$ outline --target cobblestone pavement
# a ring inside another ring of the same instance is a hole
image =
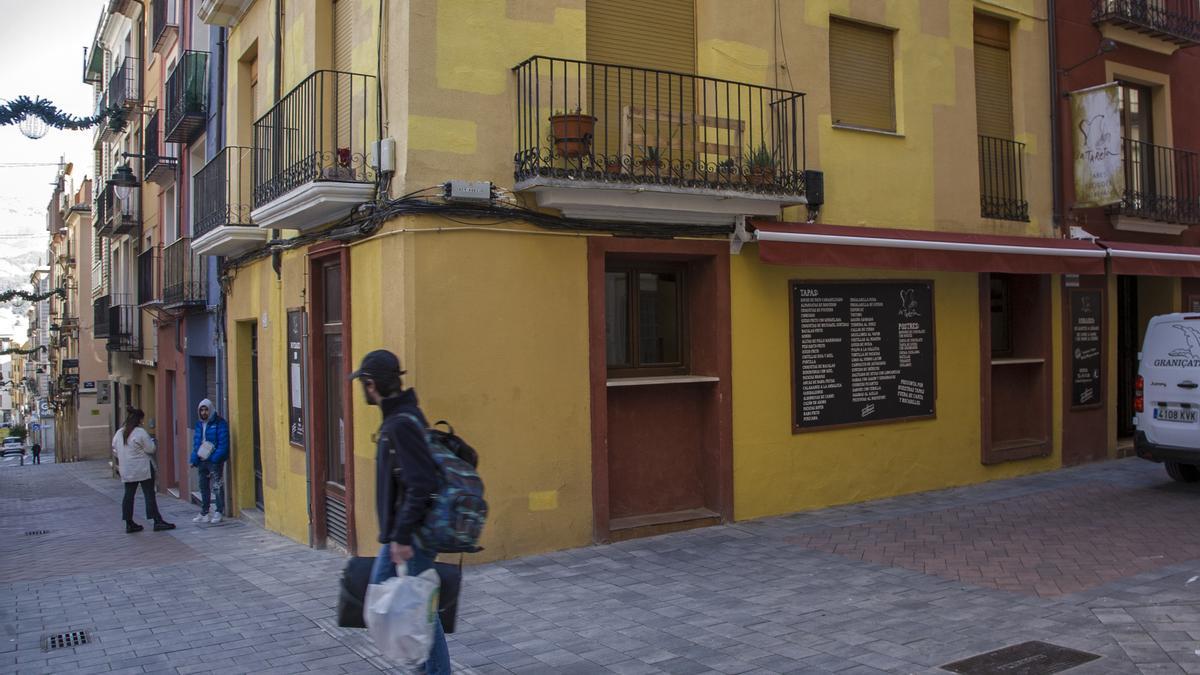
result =
[[[450,645],[458,673],[945,673],[938,666],[1016,643],[1037,639],[1102,656],[1069,673],[1200,673],[1200,533],[1193,524],[1200,502],[1200,485],[1172,484],[1161,467],[1134,458],[1021,478],[472,567],[467,570],[458,630]],[[242,522],[200,527],[185,521],[194,511],[173,499],[160,502],[181,527],[169,533],[124,534],[118,515],[120,486],[99,463],[0,467],[0,672],[372,672],[389,669],[362,632],[335,628],[332,618],[340,556],[307,548]],[[72,630],[90,631],[91,644],[42,652],[44,636]]]

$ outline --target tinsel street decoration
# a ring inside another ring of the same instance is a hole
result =
[[[47,350],[46,346],[42,345],[28,349],[12,348],[0,350],[0,355],[10,355],[14,354],[25,355],[30,355],[42,350]]]
[[[56,288],[44,293],[32,293],[17,289],[11,289],[0,293],[0,302],[9,302],[16,298],[20,298],[25,301],[32,302],[40,302],[56,296],[62,299],[66,299],[66,291],[62,288]]]
[[[27,117],[38,117],[48,125],[57,129],[76,130],[88,129],[107,120],[114,125],[119,120],[122,126],[124,122],[124,111],[117,107],[107,107],[94,116],[81,118],[62,112],[48,100],[39,97],[32,99],[27,96],[20,96],[0,105],[0,126],[18,124]]]

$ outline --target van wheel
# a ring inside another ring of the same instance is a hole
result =
[[[1168,475],[1174,480],[1179,482],[1190,483],[1200,481],[1200,468],[1194,465],[1181,463],[1173,461],[1164,462]]]

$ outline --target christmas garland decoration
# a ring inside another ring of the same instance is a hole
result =
[[[106,107],[95,116],[81,118],[64,113],[49,101],[40,97],[33,99],[27,96],[20,96],[0,105],[0,126],[17,124],[29,116],[39,117],[48,125],[57,129],[76,130],[88,129],[108,119],[124,119],[124,111],[116,107]]]
[[[32,293],[17,289],[11,289],[0,293],[0,302],[9,302],[18,297],[25,301],[32,302],[40,302],[56,296],[62,299],[66,299],[66,290],[63,288],[56,288],[42,294]]]
[[[0,350],[0,355],[10,355],[14,354],[23,355],[30,355],[48,348],[43,345],[28,349],[12,348]]]

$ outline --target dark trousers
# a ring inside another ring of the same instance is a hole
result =
[[[163,520],[158,508],[156,498],[154,477],[152,472],[151,478],[138,482],[124,482],[124,495],[122,503],[122,511],[123,519],[127,522],[132,522],[135,496],[138,486],[141,486],[144,499],[147,519],[155,521]]]
[[[36,464],[40,464],[40,451],[36,451],[32,453],[33,455],[33,463]]]

